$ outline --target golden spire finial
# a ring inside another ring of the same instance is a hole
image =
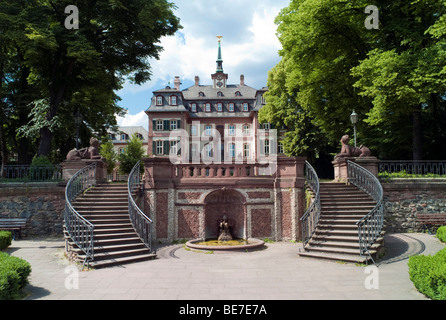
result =
[[[218,38],[218,42],[222,41],[221,40],[222,37],[223,39],[223,36],[215,36]]]

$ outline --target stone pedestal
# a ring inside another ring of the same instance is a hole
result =
[[[348,166],[347,161],[349,160],[359,165],[365,169],[369,171],[376,176],[378,176],[378,168],[379,160],[375,157],[337,157],[332,162],[334,169],[334,181],[339,182],[344,182],[344,183],[348,182]]]
[[[61,163],[62,171],[63,178],[65,182],[68,182],[74,174],[78,172],[81,169],[96,162],[96,179],[97,183],[104,183],[108,181],[106,181],[107,175],[107,164],[101,160],[97,160],[84,159],[80,160],[66,160]]]

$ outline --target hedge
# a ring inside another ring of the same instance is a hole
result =
[[[433,255],[424,256],[424,255],[410,257],[408,262],[410,279],[414,284],[414,285],[421,293],[434,300],[446,300],[446,248],[444,248]]]
[[[12,241],[12,236],[11,232],[7,231],[0,231],[0,250],[2,250],[6,248],[10,245],[11,245]]]
[[[17,257],[11,256],[5,252],[0,252],[0,300],[19,299],[21,294],[21,290],[28,284],[28,278],[31,272],[31,265],[26,261],[22,259]]]
[[[446,226],[443,226],[437,229],[437,233],[436,234],[438,239],[442,242],[446,242]]]

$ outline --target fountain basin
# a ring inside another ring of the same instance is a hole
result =
[[[254,249],[262,248],[265,244],[263,240],[252,238],[246,239],[236,239],[228,241],[219,241],[215,239],[208,240],[198,239],[191,240],[186,243],[186,246],[190,248],[202,250],[207,250],[230,251],[234,251]]]

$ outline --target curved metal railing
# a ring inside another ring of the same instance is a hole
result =
[[[72,202],[79,194],[96,185],[96,162],[83,168],[73,175],[66,185],[65,194],[65,212],[64,217],[66,229],[70,237],[79,248],[84,252],[86,256],[84,262],[84,266],[87,261],[94,261],[94,225],[79,214],[73,207]]]
[[[302,236],[303,246],[305,246],[311,238],[317,226],[321,211],[320,195],[319,190],[319,179],[316,172],[309,162],[305,161],[305,173],[306,183],[312,191],[314,195],[314,200],[304,214],[300,219],[302,227]]]
[[[151,237],[152,239],[152,220],[146,216],[138,206],[135,201],[133,197],[133,193],[138,192],[141,185],[141,180],[140,165],[141,161],[139,161],[133,168],[128,178],[128,202],[130,219],[135,230],[138,235],[144,244],[152,251]]]
[[[371,211],[356,223],[358,228],[360,256],[362,256],[367,253],[371,259],[371,255],[369,249],[381,234],[384,220],[383,199],[383,189],[377,177],[367,170],[355,163],[348,160],[348,177],[349,182],[358,187],[371,196],[377,204]]]

